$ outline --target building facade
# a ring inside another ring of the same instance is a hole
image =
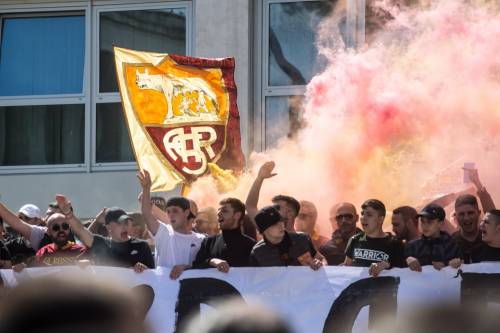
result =
[[[140,50],[182,54],[201,57],[236,57],[235,77],[238,88],[238,103],[241,119],[242,147],[247,156],[253,150],[260,151],[272,146],[280,137],[293,134],[300,126],[300,106],[307,82],[326,66],[326,60],[319,56],[315,40],[316,32],[322,19],[337,15],[343,42],[350,47],[362,42],[364,30],[364,0],[332,1],[306,0],[193,0],[189,1],[39,0],[22,1],[4,0],[0,5],[0,200],[14,210],[26,203],[33,203],[44,209],[57,192],[65,194],[73,201],[77,213],[84,218],[94,216],[102,207],[119,206],[131,211],[138,209],[137,197],[140,190],[135,174],[137,170],[122,112],[116,81],[112,46],[118,46]]]

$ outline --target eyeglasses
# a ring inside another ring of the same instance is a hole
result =
[[[354,215],[352,214],[339,214],[335,216],[335,218],[338,222],[339,221],[343,219],[350,220],[354,218]]]
[[[61,228],[66,231],[69,230],[70,227],[69,224],[65,223],[62,223],[62,225],[56,224],[52,225],[52,227],[51,227],[54,232],[57,232],[61,230]]]

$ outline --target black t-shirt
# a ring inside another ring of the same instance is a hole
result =
[[[380,238],[371,238],[362,233],[360,233],[351,237],[346,248],[346,256],[352,259],[352,266],[364,267],[368,267],[373,263],[384,261],[388,262],[391,267],[404,267],[404,250],[402,242],[397,239],[388,233],[386,237]]]
[[[150,268],[155,268],[153,256],[147,242],[139,239],[131,238],[125,242],[115,242],[108,238],[98,235],[94,235],[91,251],[94,256],[97,265],[124,267],[133,267],[138,261]]]
[[[11,256],[12,264],[18,264],[23,262],[27,262],[28,259],[35,256],[35,251],[31,247],[27,246],[24,237],[20,236],[16,236],[18,237],[13,237],[8,240],[5,244]]]
[[[316,251],[309,236],[303,233],[285,232],[285,236],[281,242],[277,244],[272,244],[264,239],[258,242],[253,248],[250,257],[250,266],[259,267],[282,266],[298,266],[305,265],[310,258],[314,258],[317,252]]]
[[[227,261],[231,267],[244,267],[249,265],[249,261],[250,253],[256,241],[241,233],[240,228],[233,230],[223,230],[221,234],[205,238],[202,243],[196,258],[193,263],[193,268],[210,268],[209,261],[215,258]]]
[[[476,263],[481,262],[496,261],[500,261],[500,248],[491,247],[483,242],[481,245],[480,250],[476,252],[474,257],[472,258],[472,262]]]
[[[463,258],[465,264],[469,264],[474,262],[474,258],[477,258],[480,253],[482,249],[482,236],[480,232],[472,242],[464,239],[461,234],[459,230],[452,235],[452,237],[456,242],[460,248]]]

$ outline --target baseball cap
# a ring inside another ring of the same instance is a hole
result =
[[[41,218],[41,214],[40,210],[36,205],[32,204],[25,204],[19,209],[19,213],[20,213],[31,219],[34,218],[42,219]]]
[[[127,220],[132,219],[124,210],[118,207],[113,207],[108,209],[107,208],[105,215],[105,224],[109,224],[111,222],[122,222]]]
[[[283,220],[283,219],[279,213],[279,211],[276,206],[268,206],[261,209],[254,218],[260,233],[263,233],[266,229]]]
[[[188,219],[194,218],[196,217],[192,212],[190,208],[190,204],[189,200],[183,197],[172,197],[167,200],[166,207],[175,206],[179,207],[183,210],[189,210],[190,212],[190,216],[189,214]]]
[[[429,219],[437,219],[441,221],[444,221],[446,214],[443,208],[440,206],[436,204],[429,204],[423,208],[418,215],[418,217],[425,217]]]

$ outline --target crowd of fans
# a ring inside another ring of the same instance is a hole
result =
[[[354,204],[347,202],[337,203],[330,210],[330,220],[333,231],[330,240],[319,233],[316,224],[318,213],[314,204],[281,194],[275,196],[270,204],[258,209],[259,192],[266,179],[275,176],[273,162],[266,162],[261,167],[244,203],[235,197],[221,200],[217,212],[212,206],[199,210],[195,202],[183,197],[172,197],[167,200],[158,196],[151,196],[151,177],[145,169],[137,174],[142,191],[139,197],[142,213],[128,213],[117,207],[102,209],[92,221],[82,222],[73,209],[68,197],[57,195],[44,214],[34,204],[23,205],[16,214],[0,202],[0,267],[20,271],[27,267],[91,264],[132,268],[139,273],[157,266],[171,267],[170,278],[175,280],[187,269],[215,268],[219,271],[229,273],[231,267],[306,266],[316,270],[325,265],[338,265],[368,267],[370,275],[376,276],[383,270],[395,267],[407,267],[414,271],[421,271],[423,266],[429,265],[438,270],[446,266],[457,268],[462,264],[489,261],[500,261],[500,213],[486,189],[480,182],[477,170],[467,170],[474,186],[463,193],[447,195],[419,207],[401,206],[392,211],[392,234],[384,231],[383,224],[387,213],[384,203],[376,199],[368,199],[360,206],[360,216]],[[443,206],[454,204],[454,212],[448,221]],[[455,224],[458,228],[451,233]]]

